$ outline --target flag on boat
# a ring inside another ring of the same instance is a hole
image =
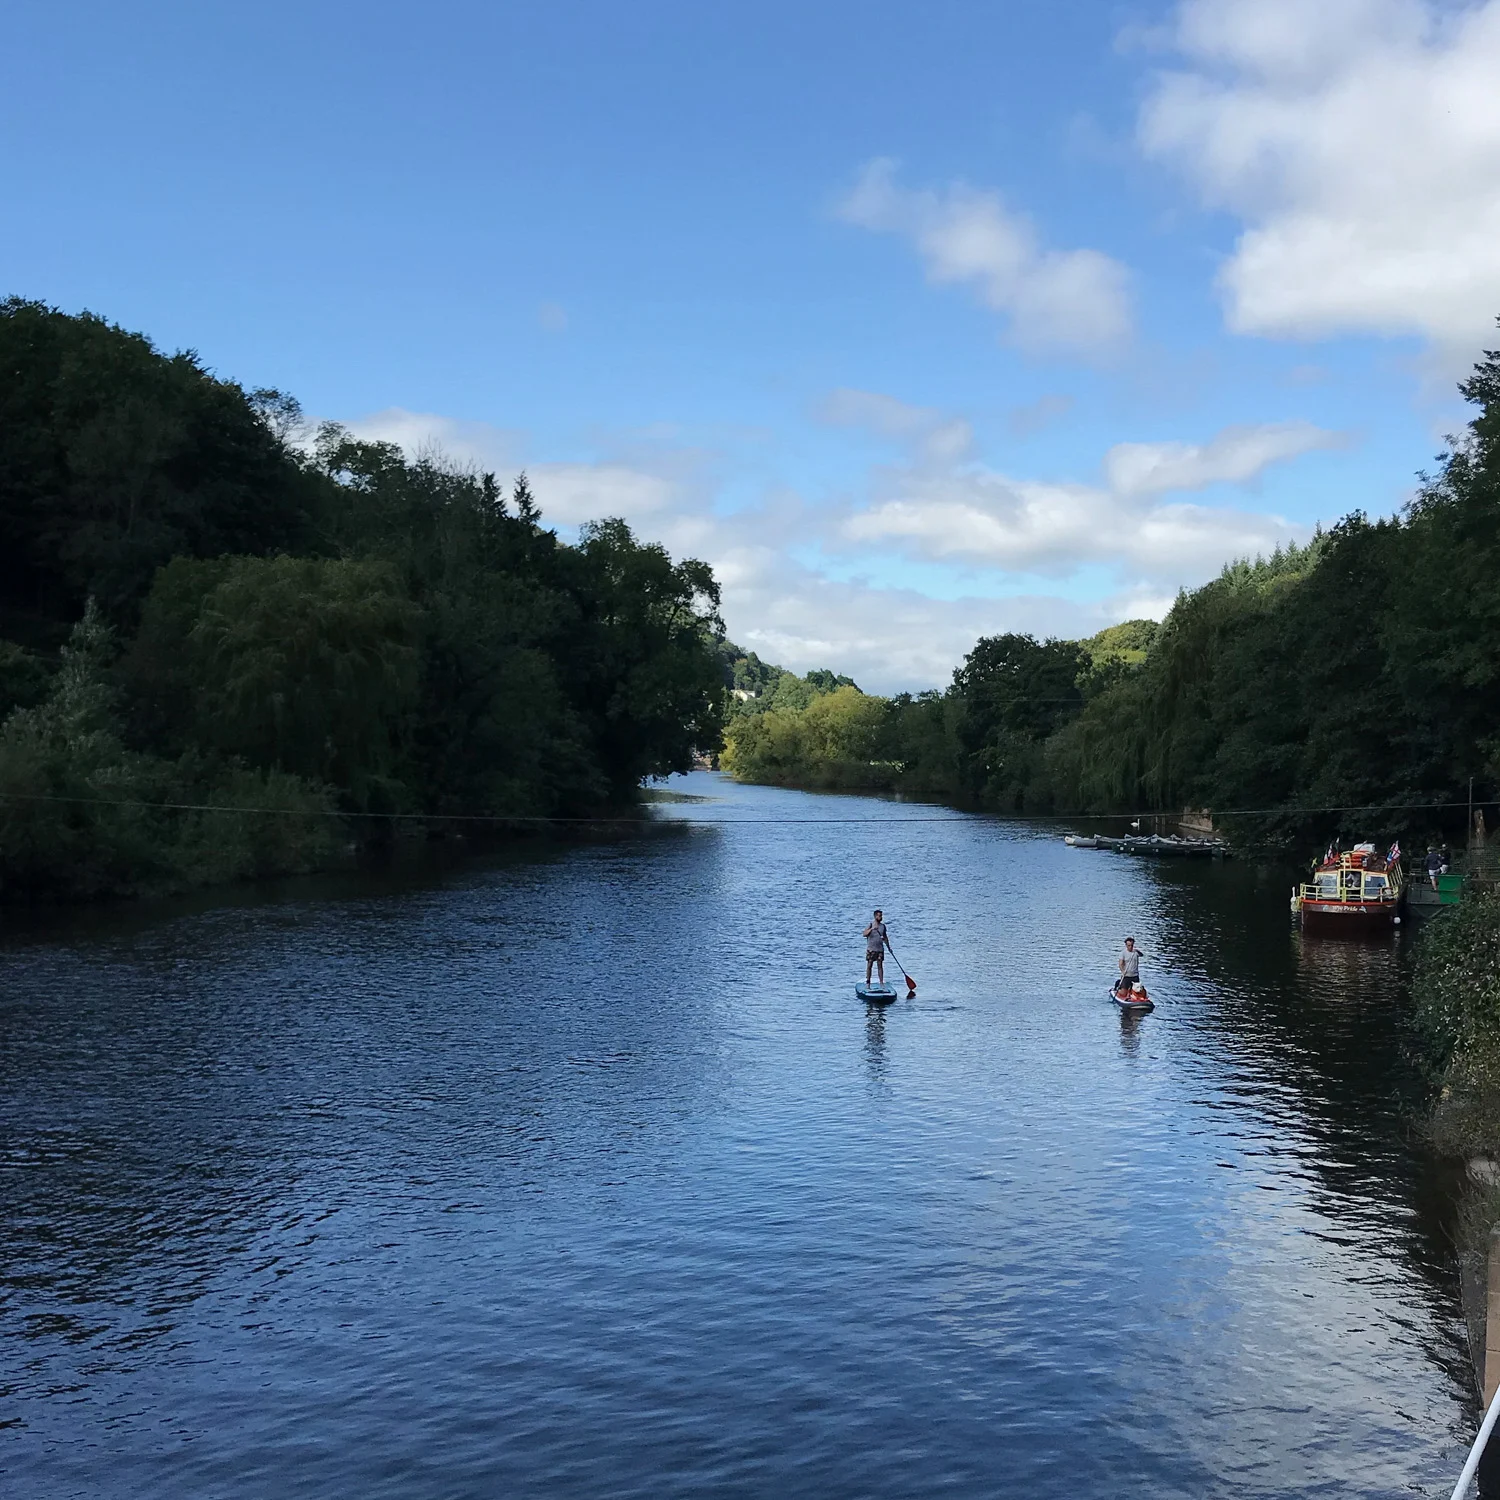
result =
[[[1400,859],[1401,855],[1399,841],[1393,843],[1386,857],[1386,862],[1387,866],[1392,866]]]
[[[1337,862],[1337,842],[1332,840],[1323,860],[1326,865]]]

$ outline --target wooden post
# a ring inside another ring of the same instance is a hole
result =
[[[1482,1372],[1483,1402],[1486,1409],[1500,1383],[1500,1226],[1491,1230],[1488,1258],[1484,1351]]]

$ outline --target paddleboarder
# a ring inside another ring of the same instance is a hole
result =
[[[883,959],[888,940],[882,909],[875,909],[872,921],[864,930],[863,934],[866,944],[866,986],[870,981],[872,969],[878,972],[879,982],[884,985]]]
[[[1118,959],[1119,977],[1116,987],[1119,992],[1132,991],[1138,987],[1140,982],[1140,964],[1141,954],[1132,936],[1127,936],[1124,940],[1124,948]]]

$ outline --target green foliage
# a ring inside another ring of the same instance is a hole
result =
[[[317,866],[351,837],[386,835],[382,817],[341,826],[331,812],[520,817],[591,814],[633,799],[643,779],[683,769],[719,746],[725,705],[717,584],[707,566],[637,540],[622,520],[595,523],[570,547],[542,525],[540,505],[523,473],[508,500],[494,477],[361,440],[329,423],[301,450],[302,414],[292,397],[215,380],[189,354],[170,357],[103,321],[16,301],[0,304],[0,618],[14,639],[0,642],[0,886],[3,897],[89,896]],[[89,599],[88,610],[50,677],[47,657]]]
[[[918,695],[902,694],[893,699],[885,736],[884,758],[891,769],[889,787],[921,795],[963,797],[967,773],[966,753],[959,734],[966,710],[964,700],[951,690],[947,694],[930,690]]]
[[[1128,665],[1138,665],[1143,662],[1159,635],[1160,627],[1156,621],[1135,618],[1104,629],[1080,644],[1094,666],[1113,661],[1121,661]]]
[[[93,595],[109,619],[128,624],[156,569],[175,555],[202,557],[299,549],[310,542],[317,485],[267,418],[282,399],[267,391],[258,404],[238,386],[209,376],[191,352],[163,358],[148,341],[92,315],[68,316],[39,302],[0,300],[0,577],[0,630],[24,642],[55,643]]]
[[[727,713],[730,721],[772,710],[795,712],[806,708],[820,695],[834,692],[840,687],[856,687],[853,679],[825,669],[815,669],[800,677],[784,668],[763,662],[754,652],[748,653],[726,640],[719,647],[725,686],[730,690]]]
[[[39,703],[46,694],[49,678],[47,668],[40,657],[11,641],[0,640],[0,723],[13,709],[31,707]]]
[[[166,890],[211,880],[312,869],[329,858],[336,834],[327,797],[295,776],[251,771],[235,762],[190,757],[178,763],[130,751],[122,742],[108,670],[114,653],[113,633],[91,601],[69,640],[46,698],[34,707],[14,710],[0,727],[0,901],[75,899]],[[203,805],[258,809],[254,814],[201,811]]]
[[[707,565],[693,559],[675,564],[660,545],[638,543],[622,519],[587,524],[571,560],[580,580],[574,591],[583,608],[569,664],[581,691],[577,704],[616,796],[623,796],[645,778],[690,770],[697,747],[717,747],[722,737],[724,696],[720,668],[704,636],[707,630],[720,637],[719,586]]]
[[[1051,791],[1046,772],[1044,742],[1083,708],[1082,680],[1090,662],[1087,653],[1077,643],[1054,640],[1039,642],[1027,635],[1009,634],[980,640],[954,675],[952,691],[964,704],[957,728],[967,792],[988,806],[1035,810],[1050,803]]]
[[[889,783],[892,767],[879,761],[884,745],[890,704],[883,698],[864,695],[850,683],[816,696],[804,709],[771,709],[732,721],[721,765],[739,780],[846,789],[881,787]]]
[[[416,700],[418,610],[403,596],[393,568],[380,562],[279,557],[226,559],[208,563],[177,559],[161,571],[145,604],[138,647],[150,665],[139,674],[163,687],[178,714],[175,744],[240,755],[259,767],[341,787],[363,808],[391,776],[399,724]]]
[[[864,696],[848,681],[822,672],[791,680],[801,692],[787,689],[788,673],[778,677],[773,700],[731,717],[723,766],[739,779],[802,785],[877,788],[952,797],[989,806],[1045,811],[1054,799],[1047,740],[1085,704],[1091,655],[1077,643],[1008,635],[980,640],[958,670],[947,693],[904,694],[892,700]]]
[[[1461,903],[1432,921],[1421,937],[1413,983],[1416,1027],[1425,1047],[1426,1059],[1439,1090],[1430,1126],[1438,1148],[1457,1154],[1480,1152],[1500,1155],[1500,891],[1470,892]]]

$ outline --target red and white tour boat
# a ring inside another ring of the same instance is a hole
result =
[[[1393,845],[1384,857],[1378,856],[1372,843],[1362,843],[1342,852],[1332,845],[1311,880],[1293,888],[1290,910],[1299,917],[1304,932],[1364,932],[1386,930],[1398,922],[1405,894],[1399,844]]]

